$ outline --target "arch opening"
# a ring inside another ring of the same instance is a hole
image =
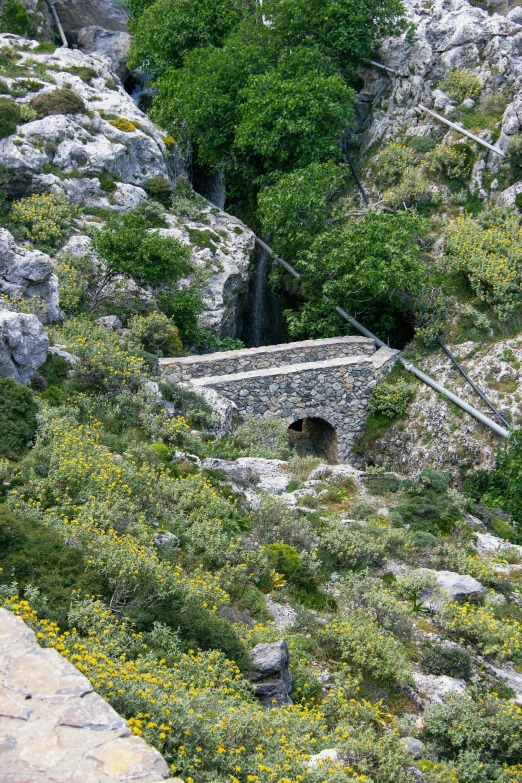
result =
[[[325,420],[319,417],[310,417],[308,418],[300,419],[291,424],[288,429],[288,434],[290,446],[295,449],[300,457],[311,456],[319,457],[331,464],[336,464],[338,457],[338,442],[335,428]]]

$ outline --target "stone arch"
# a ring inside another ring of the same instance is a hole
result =
[[[328,421],[319,417],[307,417],[293,422],[288,428],[289,443],[295,449],[300,457],[311,455],[321,458],[331,464],[336,464],[338,459],[338,442],[336,430]]]

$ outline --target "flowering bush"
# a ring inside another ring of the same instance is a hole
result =
[[[441,175],[451,180],[465,181],[470,177],[473,160],[473,156],[470,147],[466,144],[455,144],[457,145],[438,146],[427,154],[428,170],[437,175]]]
[[[397,185],[409,169],[416,165],[418,161],[414,151],[410,147],[394,142],[390,142],[382,148],[372,163],[372,169],[374,173],[375,181],[377,185],[388,187]]]
[[[463,69],[453,68],[447,76],[443,80],[439,82],[438,87],[445,92],[447,95],[458,103],[460,103],[466,99],[471,99],[476,100],[480,95],[482,88],[482,83],[478,78],[469,72]]]
[[[129,326],[132,335],[138,339],[143,345],[146,350],[159,356],[168,356],[173,357],[181,355],[183,348],[179,335],[179,332],[172,320],[162,313],[158,312],[154,312],[146,316],[133,316],[129,321]]]
[[[14,202],[12,208],[12,219],[15,226],[41,250],[49,252],[63,244],[71,232],[74,218],[76,213],[75,208],[63,197],[52,193],[48,194],[34,195]]]
[[[477,299],[490,305],[500,320],[508,320],[522,301],[521,295],[522,275],[522,231],[519,214],[505,208],[495,207],[480,214],[475,218],[468,214],[461,215],[447,233],[445,247],[446,259],[451,270],[462,272],[466,277]]]
[[[402,416],[406,413],[410,401],[415,391],[415,386],[402,379],[398,379],[394,384],[384,382],[375,387],[369,403],[369,407],[372,412],[391,419]]]

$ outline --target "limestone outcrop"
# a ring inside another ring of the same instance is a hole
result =
[[[81,783],[88,781],[139,781],[143,783],[158,783],[168,777],[168,766],[160,754],[139,737],[132,735],[126,721],[96,693],[88,679],[55,650],[38,647],[33,633],[20,618],[0,607],[0,746],[2,753],[2,779],[10,782],[24,780],[45,783]]]
[[[37,250],[29,250],[17,247],[14,238],[6,229],[0,228],[0,296],[26,300],[37,297],[41,300],[44,311],[41,318],[44,323],[50,323],[61,319],[62,315],[59,305],[59,283],[54,271],[54,265],[49,256]]]
[[[0,314],[0,376],[7,376],[22,384],[27,385],[35,371],[45,362],[49,341],[46,331],[36,316],[32,314],[27,314],[2,310]]]

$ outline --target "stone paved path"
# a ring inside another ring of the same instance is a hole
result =
[[[158,783],[168,777],[168,766],[160,754],[142,739],[131,734],[127,724],[93,689],[89,681],[70,663],[54,649],[38,647],[34,634],[21,619],[0,607],[0,783],[108,783],[118,781],[139,781],[143,783]],[[183,783],[178,779],[172,779],[170,783]]]

